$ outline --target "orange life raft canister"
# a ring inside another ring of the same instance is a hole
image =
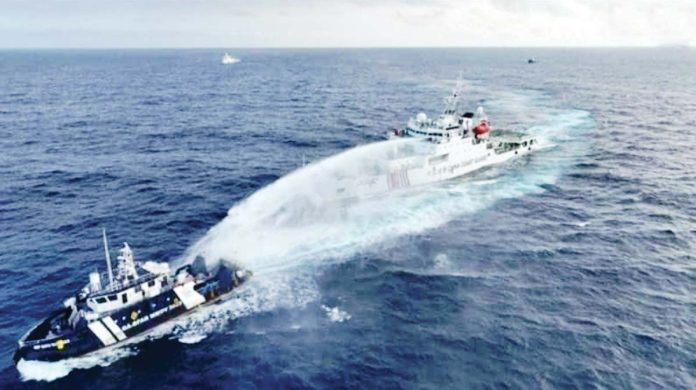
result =
[[[473,131],[477,136],[480,136],[485,134],[489,132],[490,130],[490,125],[488,121],[484,120],[482,120],[479,125],[474,128]]]

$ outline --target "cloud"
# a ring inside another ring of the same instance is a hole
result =
[[[489,0],[470,1],[448,0],[421,1],[413,0],[300,0],[292,1],[270,0],[245,1],[239,0],[70,0],[35,2],[12,0],[0,0],[0,24],[3,30],[0,36],[0,47],[144,47],[258,47],[367,46],[624,46],[696,43],[696,2],[689,0],[635,0],[631,2],[612,0]]]

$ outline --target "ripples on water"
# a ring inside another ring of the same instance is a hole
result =
[[[177,323],[151,340],[128,346],[109,355],[40,370],[54,374],[54,384],[69,387],[239,386],[244,387],[428,386],[474,387],[694,387],[696,359],[693,243],[696,238],[696,92],[696,52],[686,50],[517,50],[252,50],[235,52],[244,62],[223,68],[217,51],[0,51],[0,244],[0,297],[0,349],[3,359],[2,387],[36,386],[37,382],[22,382],[10,360],[17,338],[61,299],[84,284],[88,271],[102,267],[99,227],[107,226],[113,243],[128,240],[140,258],[175,259],[246,197],[302,165],[303,155],[311,162],[384,137],[384,131],[420,111],[435,115],[460,68],[469,82],[470,106],[482,103],[498,128],[524,129],[553,138],[560,148],[433,189],[385,209],[391,219],[334,227],[341,234],[311,245],[315,252],[294,252],[292,267],[257,277],[240,298]],[[538,65],[524,63],[531,54],[540,59]]]

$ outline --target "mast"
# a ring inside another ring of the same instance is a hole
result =
[[[109,252],[108,243],[105,229],[103,227],[103,239],[105,254],[107,264],[109,281],[109,286],[112,286],[113,282],[113,274],[110,255]]]
[[[445,108],[443,114],[448,115],[453,115],[456,113],[458,104],[460,97],[460,93],[463,89],[462,71],[461,70],[458,78],[457,82],[450,95],[444,100],[445,104]]]

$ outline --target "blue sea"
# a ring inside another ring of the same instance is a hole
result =
[[[0,56],[0,388],[138,389],[143,388],[397,388],[418,389],[696,388],[696,50],[663,47],[659,49],[396,49],[234,50],[241,62],[226,67],[219,62],[224,50],[2,50]],[[233,258],[256,274],[233,299],[185,317],[135,342],[69,361],[16,367],[11,360],[19,337],[88,281],[88,273],[105,268],[100,228],[107,228],[113,249],[127,240],[138,259],[180,263],[201,248]],[[364,208],[313,207],[322,201],[327,177],[362,177],[362,163],[389,146],[386,134],[420,112],[437,116],[460,71],[466,87],[462,103],[469,108],[484,107],[494,127],[530,134],[548,141],[553,147],[463,178],[381,197]]]

